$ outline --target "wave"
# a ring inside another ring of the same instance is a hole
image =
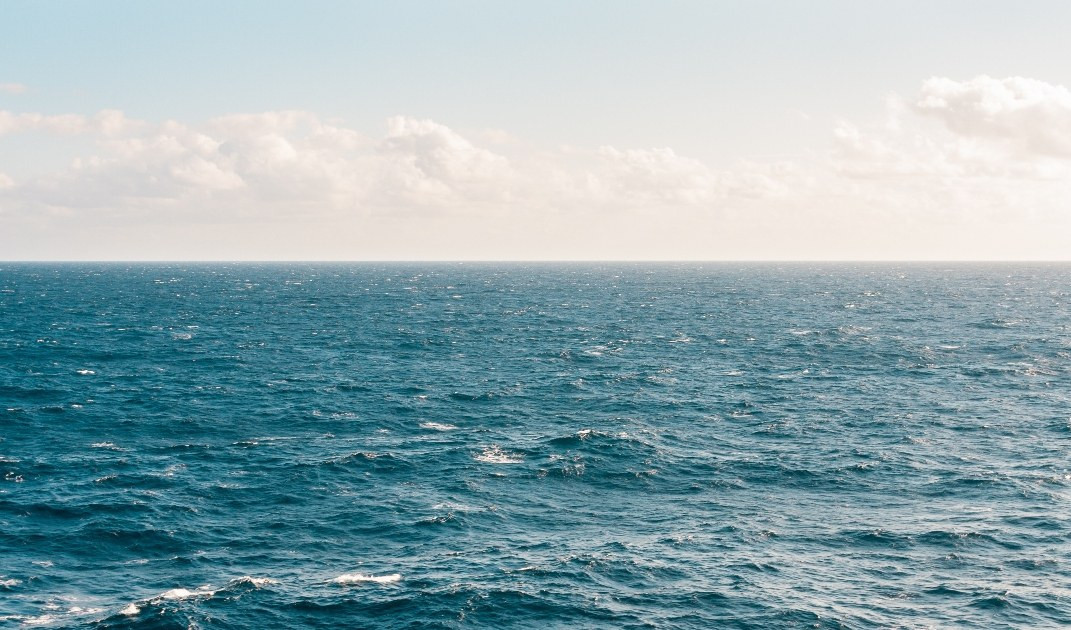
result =
[[[338,584],[354,584],[370,582],[380,584],[392,584],[401,581],[402,577],[399,573],[378,576],[356,573],[350,574],[342,574],[331,581]]]
[[[235,585],[248,584],[258,588],[280,583],[276,579],[265,577],[260,577],[244,576],[231,581],[228,586]]]
[[[455,425],[443,423],[433,422],[425,422],[420,424],[421,428],[429,429],[439,431],[448,431],[458,429]]]
[[[176,588],[165,591],[150,599],[150,601],[171,600],[182,600],[197,597],[211,597],[218,591],[203,587],[192,591],[185,588]]]
[[[399,266],[209,266],[164,272],[190,281],[191,299],[142,291],[137,267],[101,271],[89,281],[66,269],[31,281],[21,303],[0,293],[0,307],[19,313],[0,332],[0,627],[126,628],[411,627],[917,627],[1071,627],[1071,614],[1058,587],[1068,575],[1061,550],[1070,539],[1067,386],[1071,373],[1068,266],[1035,277],[912,271],[908,281],[882,275],[707,266],[700,274],[676,266],[496,267],[433,265],[419,281]],[[925,591],[941,582],[963,588],[964,594]],[[998,594],[1009,584],[1008,605],[976,599]],[[0,273],[2,289],[26,271]],[[234,295],[245,279],[261,288]],[[402,281],[418,294],[398,296]],[[447,295],[465,294],[464,310]]]
[[[158,607],[167,602],[179,602],[183,601],[214,598],[217,594],[229,592],[242,587],[250,587],[257,589],[280,583],[276,579],[265,577],[255,577],[247,575],[230,580],[225,586],[215,589],[208,585],[204,585],[193,590],[182,587],[173,588],[162,592],[154,596],[129,603],[118,611],[119,616],[139,616],[146,607]]]
[[[484,448],[482,452],[472,457],[477,461],[494,464],[516,464],[523,463],[524,459],[523,455],[519,453],[505,451],[495,444],[491,446]]]

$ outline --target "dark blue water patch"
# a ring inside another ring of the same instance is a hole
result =
[[[108,628],[393,627],[430,628],[507,627],[688,628],[1065,627],[1071,623],[1070,519],[1071,285],[1068,265],[395,264],[373,265],[4,265],[0,268],[0,368],[0,627]]]

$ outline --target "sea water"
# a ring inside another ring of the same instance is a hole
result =
[[[0,627],[86,628],[513,627],[656,628],[1039,628],[1071,625],[1071,265],[1046,264],[1,264],[0,269]]]

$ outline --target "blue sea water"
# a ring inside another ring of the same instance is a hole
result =
[[[0,268],[0,626],[61,628],[550,628],[1039,628],[1071,625],[1071,265],[973,264],[2,264]]]

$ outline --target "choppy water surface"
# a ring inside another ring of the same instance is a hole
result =
[[[0,626],[137,628],[400,627],[786,628],[1055,627],[1071,623],[1071,265],[751,265],[708,264],[474,265],[0,265]]]

